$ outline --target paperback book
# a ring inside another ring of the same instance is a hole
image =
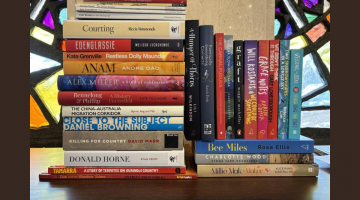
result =
[[[290,41],[288,40],[281,40],[280,43],[280,57],[279,80],[279,93],[278,116],[278,139],[286,139],[288,138],[288,134],[289,112],[289,77],[290,79],[289,73],[290,51]]]
[[[234,54],[233,45],[233,36],[231,35],[225,35],[224,38],[224,60],[225,68],[224,72],[225,92],[225,120],[226,126],[225,124],[226,132],[226,139],[236,138],[235,137],[235,135],[234,130],[235,132],[234,123],[234,61],[233,52]]]
[[[225,106],[225,84],[224,80],[225,76],[224,70],[225,72],[225,67],[224,52],[225,54],[224,45],[224,34],[222,33],[217,33],[216,35],[215,33],[216,49],[216,102],[216,139],[220,140],[224,140],[226,138],[226,134],[225,127],[226,129]]]
[[[277,139],[278,137],[278,109],[279,95],[278,97],[279,91],[279,40],[271,40],[270,43],[270,61],[269,65],[270,69],[269,74],[269,113],[268,120],[269,118],[268,125],[268,139]]]
[[[234,42],[234,67],[235,65],[234,73],[235,79],[234,77],[234,82],[235,88],[234,93],[235,97],[234,98],[235,103],[234,108],[234,126],[235,138],[240,139],[244,139],[244,41],[238,40]]]
[[[103,174],[185,174],[186,172],[186,168],[185,166],[181,167],[66,167],[62,165],[57,165],[59,166],[50,166],[48,169],[48,174]]]

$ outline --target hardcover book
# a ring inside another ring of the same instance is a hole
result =
[[[225,86],[225,114],[226,126],[225,124],[226,132],[226,139],[235,138],[235,135],[234,130],[235,132],[234,123],[234,67],[233,52],[234,54],[233,45],[233,36],[231,35],[225,35],[224,38],[224,52],[225,68],[224,72],[225,78],[224,76]]]
[[[277,139],[278,135],[278,116],[279,84],[279,40],[271,40],[270,43],[270,58],[269,85],[269,113],[268,120],[269,118],[268,125],[268,139]]]
[[[213,141],[215,138],[215,89],[214,78],[215,78],[214,50],[213,25],[206,25],[204,26],[200,26],[200,62],[201,62],[200,67],[201,85],[200,83],[201,115],[201,139],[204,141]]]
[[[63,131],[63,149],[67,151],[70,150],[83,150],[116,151],[153,151],[176,150],[183,150],[183,131],[103,131],[99,132],[91,131]]]
[[[184,121],[183,117],[117,117],[63,117],[63,130],[66,131],[183,131],[184,127]]]
[[[220,140],[216,140],[212,142],[196,141],[196,145],[195,149],[197,154],[294,154],[306,154],[314,152],[314,140],[303,136],[301,136],[300,140],[260,140],[256,139],[240,140],[236,139]]]
[[[185,136],[187,140],[201,140],[200,115],[200,81],[199,77],[200,63],[200,53],[199,48],[200,44],[199,25],[199,20],[186,20],[186,35],[185,40],[186,48],[185,46],[186,61],[185,59],[186,66],[185,83],[186,81],[185,100]]]
[[[290,85],[289,92],[290,96],[289,101],[289,123],[288,138],[298,140],[300,139],[301,129],[301,120],[302,90],[302,75],[303,63],[303,59],[304,49],[297,49],[295,50],[291,50],[290,53],[291,60],[290,63]]]
[[[130,166],[135,167],[141,166],[150,167],[156,166],[157,167],[180,167],[185,166],[185,159],[184,150],[174,150],[172,151],[64,151],[64,165],[67,167],[77,166],[78,167],[84,166],[99,167],[105,167],[109,166],[116,167]]]
[[[185,39],[185,21],[137,21],[115,20],[65,20],[63,27],[63,37],[66,39],[82,38],[83,39],[109,39],[113,38],[118,39]]]
[[[314,158],[313,154],[195,154],[195,160],[196,164],[201,165],[216,165],[237,164],[310,164],[314,163]]]
[[[186,15],[186,11],[184,10],[164,10],[166,9],[159,10],[139,9],[132,9],[118,8],[112,9],[114,8],[104,8],[84,7],[76,6],[75,10],[81,12],[91,12],[110,13],[123,13],[136,14],[134,13],[141,14],[160,14],[179,15]]]
[[[185,174],[186,172],[186,168],[185,166],[181,167],[66,167],[62,165],[58,165],[60,166],[50,166],[48,169],[48,174]]]
[[[280,43],[280,56],[279,79],[279,93],[278,116],[278,139],[287,139],[288,137],[289,111],[289,77],[289,73],[290,51],[290,41],[288,40],[281,40]]]
[[[187,4],[187,0],[83,0],[86,2],[126,2],[143,3],[168,3],[183,4]]]
[[[269,90],[269,86],[268,88],[269,80],[269,41],[267,40],[260,40],[259,43],[259,54],[258,77],[258,135],[258,139],[267,139],[268,137],[268,112]]]
[[[258,99],[257,95],[258,91],[257,85],[258,75],[258,41],[245,41],[245,58],[244,85],[244,104],[245,108],[244,117],[245,123],[244,132],[245,130],[244,137],[246,139],[257,139],[257,114],[258,110],[257,109]]]
[[[76,18],[79,19],[102,19],[127,20],[153,20],[174,21],[185,21],[186,17],[186,15],[179,15],[159,14],[134,14],[128,13],[100,12],[82,12],[76,11]],[[174,26],[178,26],[180,25],[176,25]]]
[[[61,91],[183,91],[185,86],[183,76],[127,76],[105,75],[60,75],[58,78],[58,89]]]
[[[158,6],[165,7],[173,7],[178,8],[176,7],[186,8],[186,4],[180,4],[167,2],[165,3],[152,3],[144,2],[144,1],[140,3],[132,2],[124,2],[104,1],[92,1],[76,0],[76,4],[74,5],[83,6],[90,6],[88,7],[97,6],[106,6],[111,8],[126,7],[140,7],[143,9],[152,9],[154,6],[154,9],[157,9]],[[151,8],[146,8],[149,7]]]
[[[270,164],[272,165],[266,164],[253,164],[231,165],[198,165],[197,168],[198,177],[267,177],[290,176],[318,176],[319,172],[319,166],[315,163],[313,164]]]
[[[62,117],[82,117],[86,116],[91,117],[120,117],[118,116],[127,117],[136,117],[134,116],[142,117],[146,117],[144,116],[151,117],[184,117],[184,106],[62,106]]]
[[[216,102],[216,139],[220,140],[224,140],[226,137],[226,133],[225,128],[226,124],[225,115],[225,81],[224,83],[225,74],[224,72],[225,68],[224,51],[225,53],[224,46],[224,34],[222,33],[217,33],[216,35],[215,33],[216,49]]]
[[[235,101],[234,110],[234,122],[235,122],[234,126],[235,138],[240,139],[244,139],[244,41],[238,40],[234,42],[234,67],[235,65],[234,74],[235,75],[234,82],[235,88],[234,93],[235,91],[234,103]]]
[[[125,179],[146,180],[195,180],[197,179],[197,175],[195,171],[191,171],[191,172],[183,174],[129,174],[53,174],[43,173],[39,174],[39,179],[42,180],[51,180],[55,179],[56,180],[61,179],[65,180],[78,179]]]
[[[63,64],[64,75],[69,75],[185,75],[185,62],[97,62],[75,61],[65,61]]]

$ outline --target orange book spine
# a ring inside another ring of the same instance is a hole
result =
[[[185,62],[90,62],[68,61],[64,61],[63,66],[64,74],[67,75],[129,75],[185,75]]]
[[[101,62],[184,62],[184,52],[63,52],[63,60],[66,61]]]

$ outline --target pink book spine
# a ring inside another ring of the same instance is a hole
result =
[[[269,41],[267,40],[262,40],[260,41],[259,42],[259,50],[258,71],[259,75],[258,80],[258,139],[267,139],[268,137],[268,116],[269,94]]]

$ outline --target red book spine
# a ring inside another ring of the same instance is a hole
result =
[[[66,40],[66,51],[69,52],[77,52],[81,51],[94,52],[103,52],[101,51],[110,52],[128,52],[132,51],[131,46],[131,40]]]
[[[39,180],[63,179],[132,179],[149,180],[160,179],[164,180],[165,179],[172,180],[179,179],[188,180],[192,180],[197,179],[197,177],[196,173],[188,174],[54,174],[43,173],[39,174]]]
[[[182,4],[187,4],[187,0],[84,0],[85,2],[98,1],[116,2],[124,2],[141,3],[165,3]]]
[[[184,105],[184,92],[168,92],[138,91],[104,91],[82,92],[68,92],[62,91],[58,93],[58,101],[60,105]]]
[[[217,135],[216,135],[218,140],[225,140],[225,101],[224,103],[225,97],[224,76],[224,61],[224,34],[222,33],[218,33],[215,35],[216,47],[216,102],[217,120],[216,125]]]
[[[279,40],[271,40],[270,43],[270,61],[269,82],[269,110],[268,139],[276,139],[278,138],[277,133],[278,135],[278,107],[279,95],[278,97],[279,91]]]
[[[131,167],[74,167],[56,166],[52,166],[48,168],[48,174],[150,174],[148,173],[155,174],[185,174],[186,172],[186,167]]]

